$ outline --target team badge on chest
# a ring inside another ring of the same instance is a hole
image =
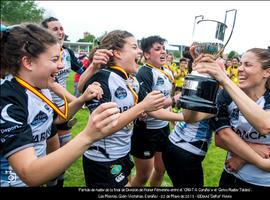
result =
[[[121,99],[123,99],[127,97],[127,93],[126,89],[122,88],[124,87],[119,86],[116,90],[114,94],[116,98]]]

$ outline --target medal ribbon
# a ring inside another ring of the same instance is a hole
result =
[[[58,114],[63,118],[66,120],[67,120],[68,116],[68,104],[65,96],[62,97],[64,97],[65,107],[65,112],[63,112],[50,100],[44,95],[28,83],[22,79],[16,76],[15,77],[16,81],[25,88],[32,92],[33,93],[46,103],[48,105]]]
[[[146,65],[152,68],[154,68],[158,70],[168,78],[171,82],[172,83],[174,83],[174,81],[170,75],[168,74],[163,70],[148,63],[146,63]]]
[[[129,83],[127,83],[127,86],[131,92],[133,96],[135,102],[135,106],[138,102],[138,96],[131,86],[130,87]],[[109,68],[115,69],[119,71],[121,71],[125,76],[127,80],[129,77],[125,70],[118,66],[113,66]]]
[[[62,49],[61,47],[60,56],[60,61],[62,62],[64,51],[63,47]]]

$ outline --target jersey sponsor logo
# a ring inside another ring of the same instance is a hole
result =
[[[122,168],[122,166],[120,165],[112,165],[111,168],[111,174],[116,175],[117,175],[121,172]]]
[[[164,85],[164,79],[160,77],[158,77],[156,85],[159,86]]]
[[[7,105],[2,109],[1,116],[1,124],[5,123],[6,121],[21,125],[24,123],[20,122],[19,122],[12,118],[8,113],[8,108],[13,104],[9,104]]]
[[[121,173],[115,178],[116,182],[120,183],[118,182],[121,182],[125,177],[126,176],[122,173]]]
[[[22,127],[21,125],[17,125],[3,129],[1,129],[1,134],[8,133],[16,129],[18,129]],[[5,142],[5,138],[10,138],[16,135],[14,134],[9,134],[7,135],[3,135],[1,138],[1,142],[4,143]]]
[[[0,164],[0,170],[1,168],[0,173],[1,181],[8,183],[6,184],[11,184],[11,183],[16,181],[17,179],[16,173],[14,172],[6,159],[2,158],[1,157]]]
[[[34,120],[31,122],[32,127],[33,126],[35,126],[40,125],[47,121],[48,119],[48,118],[47,114],[41,111],[35,116]]]
[[[266,135],[262,135],[255,131],[249,132],[248,132],[244,130],[236,129],[233,127],[232,128],[237,135],[240,135],[238,136],[244,139],[259,139],[268,137]]]
[[[8,183],[9,184],[14,183],[12,182],[16,182],[17,178],[17,176],[15,172],[11,170],[5,170],[1,175],[1,177],[3,181]]]
[[[150,151],[145,151],[143,152],[144,156],[150,156],[150,154],[151,156]]]
[[[120,87],[117,88],[114,95],[119,99],[123,99],[127,97],[127,92],[124,88],[120,86]]]

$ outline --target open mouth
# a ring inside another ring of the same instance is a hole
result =
[[[240,81],[244,81],[247,80],[247,77],[243,76],[238,76],[238,80]]]
[[[166,56],[164,55],[163,54],[160,58],[161,61],[164,62],[166,61]]]
[[[138,64],[140,60],[140,58],[138,57],[135,58],[135,63]]]
[[[49,76],[54,79],[56,78],[54,77],[56,77],[58,73],[53,73]]]

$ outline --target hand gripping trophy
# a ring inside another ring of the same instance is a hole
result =
[[[236,18],[237,10],[233,9],[226,11],[224,23],[214,20],[204,19],[203,15],[196,16],[193,29],[193,44],[195,47],[195,53],[198,55],[202,53],[205,54],[212,54],[216,58],[218,58],[228,43],[232,35],[235,23]],[[180,106],[183,108],[196,111],[214,114],[218,113],[217,112],[217,108],[215,103],[216,99],[217,92],[219,87],[219,83],[208,74],[201,74],[193,70],[185,79],[182,92],[182,96],[179,100]],[[233,21],[230,34],[225,35],[226,29],[229,27],[226,25],[227,13],[234,12]],[[229,39],[224,40],[225,36]]]

